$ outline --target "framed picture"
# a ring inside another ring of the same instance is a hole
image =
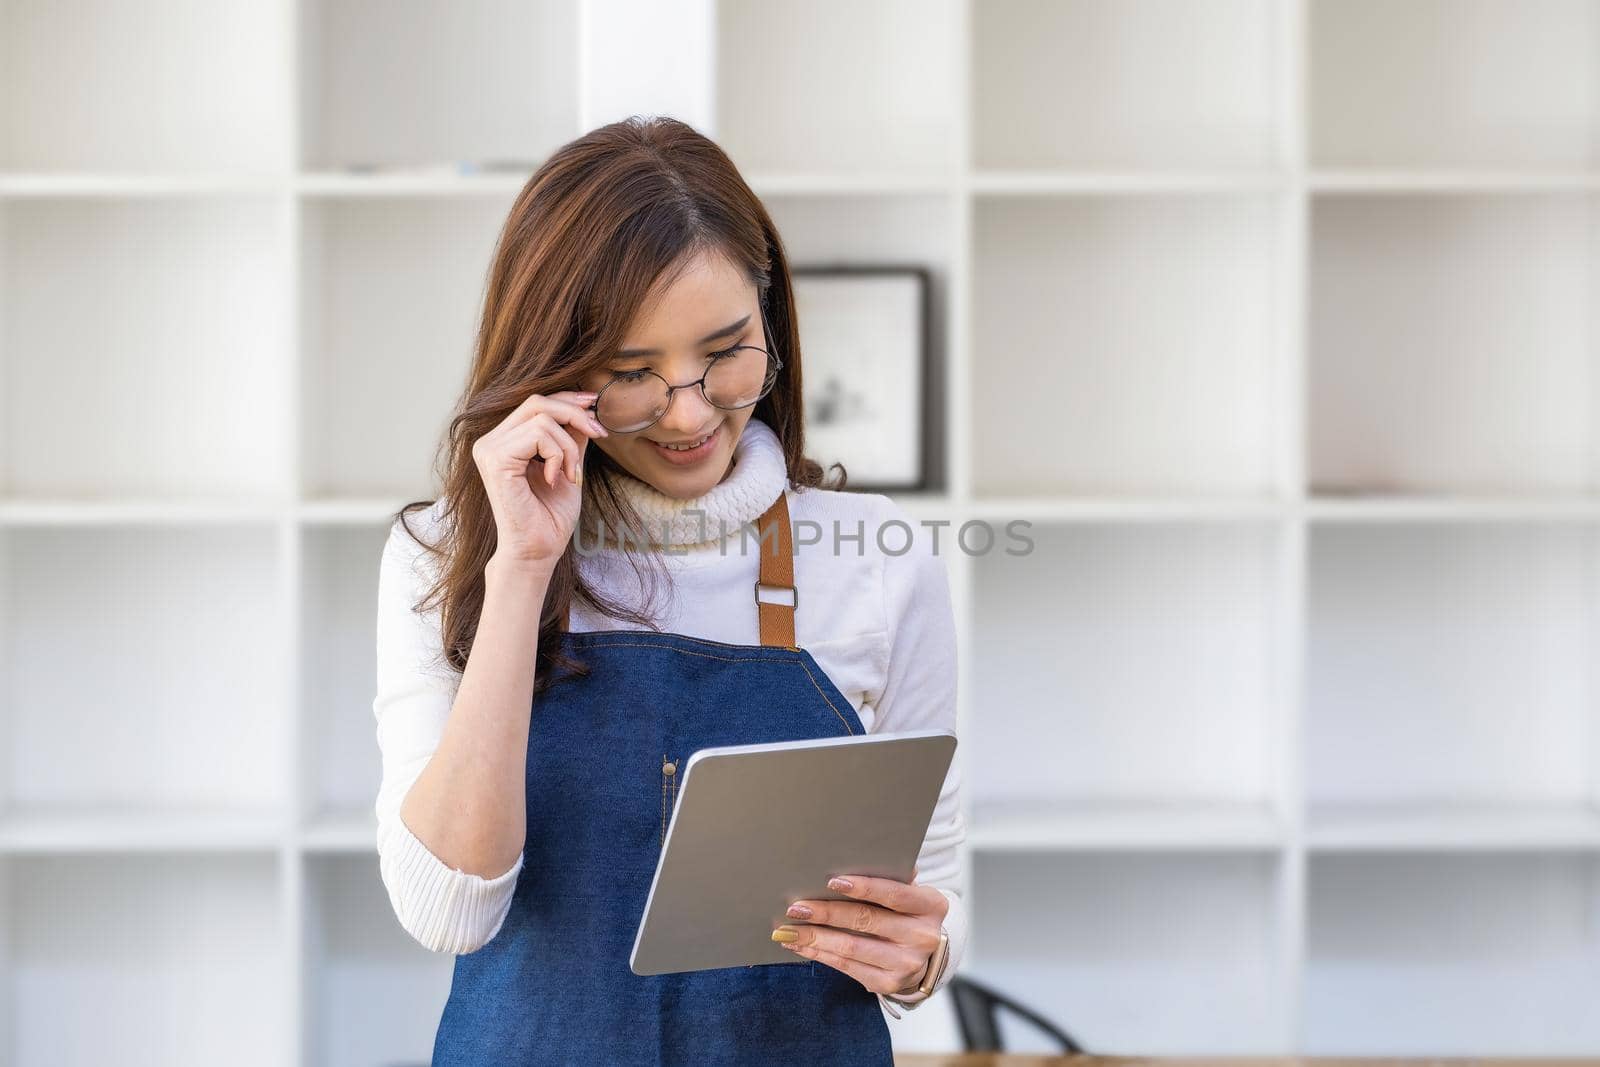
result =
[[[878,492],[926,489],[926,434],[928,393],[928,272],[919,266],[802,266],[791,269],[802,350],[807,453],[826,467],[837,461],[850,475],[846,489]]]

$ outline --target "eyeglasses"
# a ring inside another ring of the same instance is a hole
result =
[[[699,380],[681,385],[672,385],[654,371],[646,369],[618,373],[602,388],[589,408],[606,430],[616,433],[632,433],[648,428],[666,414],[676,391],[698,386],[707,404],[725,410],[738,410],[753,405],[770,392],[783,364],[776,354],[759,346],[742,345],[713,354],[712,362]]]

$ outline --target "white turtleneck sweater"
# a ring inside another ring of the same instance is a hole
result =
[[[956,727],[955,631],[945,563],[948,537],[937,542],[886,495],[790,487],[780,442],[769,426],[752,416],[735,447],[730,474],[702,497],[688,501],[668,497],[644,482],[619,472],[619,486],[642,517],[671,577],[657,621],[662,630],[731,643],[759,645],[758,617],[752,592],[760,561],[753,536],[741,551],[744,524],[754,524],[782,489],[790,488],[789,513],[794,528],[797,644],[807,649],[855,709],[869,733]],[[397,520],[382,554],[379,578],[375,712],[383,772],[376,806],[381,876],[400,925],[430,950],[462,955],[478,949],[500,932],[523,861],[489,879],[445,865],[400,819],[400,804],[437,747],[461,677],[443,661],[438,612],[412,611],[436,573],[429,558]],[[917,883],[935,886],[947,897],[950,958],[939,987],[958,970],[968,935],[958,848],[966,833],[959,802],[960,749],[936,806],[917,865]],[[638,603],[643,594],[632,566],[617,548],[595,549],[595,538],[584,536],[578,563],[586,579],[615,597]],[[573,632],[637,627],[573,603],[570,628]],[[438,504],[408,519],[433,541],[439,519]],[[887,1012],[899,1018],[892,1003],[914,1008],[926,997],[879,997]],[[586,506],[581,528],[595,529]]]

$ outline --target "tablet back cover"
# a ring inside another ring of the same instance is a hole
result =
[[[629,961],[634,974],[647,975],[771,963],[808,963],[769,938],[776,925],[803,923],[785,916],[794,899],[850,899],[825,884],[835,874],[854,873],[910,881],[956,746],[956,736],[948,731],[932,730],[701,749],[690,756]]]

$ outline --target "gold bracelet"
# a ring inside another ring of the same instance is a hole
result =
[[[931,995],[943,972],[948,959],[949,940],[947,930],[942,925],[939,943],[931,957],[924,976],[916,991],[925,995]]]

